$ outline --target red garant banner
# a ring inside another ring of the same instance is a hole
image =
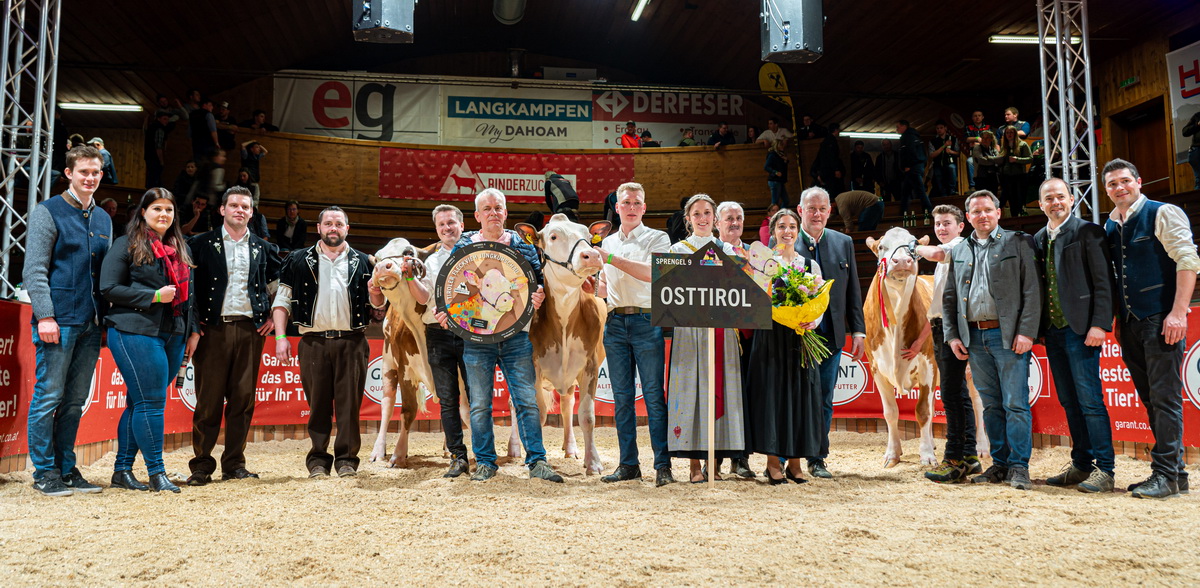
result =
[[[0,300],[0,457],[26,453],[27,416],[35,380],[34,346],[31,341],[30,306]],[[308,409],[295,360],[283,364],[273,357],[273,341],[267,341],[262,352],[254,425],[304,424],[308,419]],[[1102,351],[1100,374],[1115,441],[1153,442],[1146,415],[1121,358],[1121,349],[1110,336]],[[77,438],[79,445],[116,438],[116,424],[126,404],[126,386],[107,349],[103,349],[96,367]],[[840,376],[835,393],[835,418],[883,418],[879,395],[866,362],[854,360],[843,351]],[[1058,402],[1042,345],[1034,346],[1029,381],[1034,433],[1068,435],[1064,413]],[[1184,444],[1190,447],[1200,446],[1200,321],[1189,321],[1188,345],[1183,368]],[[179,391],[173,385],[168,389],[165,416],[165,433],[189,432],[195,403],[193,374],[189,368],[185,384]],[[371,356],[361,415],[364,420],[379,420],[382,394],[382,340],[370,340]],[[596,415],[613,415],[612,393],[607,374],[607,364],[602,364],[597,392]],[[493,416],[509,416],[507,384],[498,370],[493,389]],[[898,404],[902,420],[915,420],[916,392],[900,393]],[[432,420],[440,418],[435,397],[427,392],[424,410],[418,413],[418,419]],[[944,412],[939,398],[935,396],[935,421],[944,422]],[[639,388],[637,395],[637,415],[646,415]],[[558,413],[557,401],[552,403],[551,413]]]
[[[527,203],[544,203],[545,172],[551,171],[561,174],[572,184],[582,202],[599,203],[619,185],[634,178],[634,160],[632,155],[604,154],[503,153],[386,148],[380,148],[380,197],[387,198],[445,201],[470,201],[484,188],[495,188],[504,193],[510,202]]]

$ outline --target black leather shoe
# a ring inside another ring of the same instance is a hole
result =
[[[670,484],[675,483],[672,472],[670,467],[664,467],[657,470],[655,486],[659,487]]]
[[[456,478],[468,472],[469,470],[469,462],[464,458],[454,458],[447,472],[442,476],[445,478]]]
[[[357,472],[355,467],[348,464],[341,465],[337,469],[337,473],[339,477],[353,477],[357,475]]]
[[[222,480],[243,479],[251,478],[258,479],[260,475],[248,471],[246,468],[242,467],[236,469],[231,472],[223,472],[222,476]]]
[[[803,484],[808,482],[808,480],[793,474],[790,469],[785,467],[784,469],[785,479],[790,481],[796,484]]]
[[[731,465],[731,473],[742,478],[749,479],[754,479],[756,475],[748,466],[748,459],[744,458],[739,458],[737,459],[733,459]]]
[[[195,487],[204,486],[211,482],[212,478],[210,473],[201,471],[198,471],[191,474],[186,481],[186,485]]]
[[[771,476],[769,469],[768,470],[764,470],[763,474],[767,479],[769,485],[773,485],[786,484],[788,480],[786,477],[782,478],[775,478]],[[785,476],[787,475],[785,469]]]
[[[1163,499],[1178,495],[1179,490],[1175,481],[1169,479],[1164,475],[1158,472],[1153,472],[1147,480],[1138,485],[1130,494],[1136,498],[1142,498]]]
[[[626,465],[622,464],[617,466],[614,472],[601,478],[601,482],[609,483],[632,480],[639,480],[641,477],[640,467],[635,465]]]
[[[168,491],[176,493],[180,493],[182,490],[171,482],[165,473],[150,475],[150,489],[155,492]]]
[[[828,470],[824,461],[825,460],[813,460],[808,463],[809,473],[814,477],[827,479],[831,479],[833,476]]]
[[[148,491],[150,486],[143,484],[137,480],[131,471],[127,470],[125,471],[119,471],[114,473],[111,479],[111,486],[115,488],[120,488],[129,490]]]

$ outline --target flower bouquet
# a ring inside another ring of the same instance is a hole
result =
[[[827,347],[825,338],[813,331],[802,328],[800,325],[814,321],[821,317],[828,308],[830,287],[835,280],[824,280],[819,276],[804,270],[783,263],[775,275],[771,286],[772,317],[775,322],[793,328],[800,337],[801,343],[800,348],[801,364],[805,366],[814,366],[830,356],[830,351]]]

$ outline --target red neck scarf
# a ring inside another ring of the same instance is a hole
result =
[[[155,259],[162,260],[168,280],[176,289],[175,297],[171,303],[175,316],[180,316],[182,312],[182,304],[187,301],[189,294],[188,290],[190,274],[190,268],[182,261],[176,248],[164,244],[155,231],[147,230],[148,236]]]

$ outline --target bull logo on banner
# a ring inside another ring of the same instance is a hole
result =
[[[839,368],[839,376],[834,391],[833,406],[841,406],[853,402],[866,392],[868,385],[867,368],[862,361],[854,359],[851,355],[842,350]]]
[[[384,360],[382,356],[377,356],[367,365],[367,374],[363,392],[366,397],[377,405],[383,405],[383,400],[384,384],[383,380]],[[427,401],[433,399],[433,395],[422,382],[419,387],[424,400]],[[398,395],[395,402],[398,407],[403,407],[402,400]]]

